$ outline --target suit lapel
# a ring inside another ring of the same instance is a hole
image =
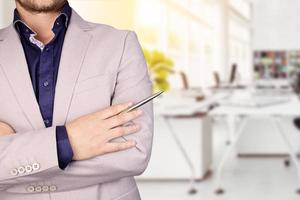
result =
[[[89,27],[87,23],[81,19],[77,13],[73,10],[71,19],[66,35],[63,47],[59,69],[56,86],[54,105],[53,122],[53,126],[58,125],[63,125],[66,121],[70,106],[72,98],[73,91],[80,72],[81,67],[88,47],[92,36],[88,33]]]
[[[37,129],[45,127],[34,92],[24,52],[18,35],[11,24],[7,29],[6,37],[4,37],[2,43],[0,52],[0,64],[15,96],[17,101],[21,108],[29,123],[31,124],[32,128]]]
[[[88,32],[90,29],[89,23],[85,22],[73,9],[71,20],[66,34],[61,57],[56,86],[53,116],[53,126],[64,124],[66,120],[72,98],[73,91],[89,44],[92,37]],[[2,67],[13,92],[23,112],[31,126],[35,129],[45,128],[45,127],[38,103],[35,96],[24,52],[18,35],[14,29],[13,25],[9,26],[6,31],[6,32],[0,40],[2,44],[0,47],[0,67]]]

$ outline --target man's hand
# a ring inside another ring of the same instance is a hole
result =
[[[9,135],[14,134],[15,132],[15,130],[8,124],[4,122],[0,122],[0,136]]]
[[[135,141],[113,142],[111,140],[130,134],[137,132],[141,129],[140,125],[133,124],[126,126],[121,126],[126,123],[136,118],[142,114],[142,110],[139,109],[126,113],[117,114],[126,109],[132,104],[119,104],[91,114],[85,115],[74,120],[66,124],[66,127],[70,143],[72,147],[74,156],[73,155],[73,160],[82,160],[90,158],[108,153],[125,150],[133,147],[136,145]]]

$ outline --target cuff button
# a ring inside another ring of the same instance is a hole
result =
[[[28,173],[32,172],[32,166],[30,165],[26,165],[25,168],[26,173]]]
[[[22,166],[18,168],[18,173],[20,174],[24,174],[25,172],[25,168]]]
[[[40,168],[40,164],[39,163],[36,163],[32,164],[32,169],[35,170],[39,170]]]
[[[27,192],[33,193],[35,190],[34,186],[29,186],[26,188]]]
[[[49,186],[48,185],[44,185],[43,187],[42,185],[42,192],[48,192],[49,190]]]
[[[10,172],[11,175],[16,176],[18,175],[18,170],[16,169],[12,169]]]
[[[55,185],[51,185],[49,189],[52,193],[53,192],[57,190],[57,186]]]
[[[35,189],[36,192],[42,192],[42,187],[40,186],[36,186]]]

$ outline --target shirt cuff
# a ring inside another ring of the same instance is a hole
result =
[[[57,146],[58,162],[60,169],[64,170],[72,160],[73,156],[73,151],[70,143],[68,137],[67,131],[65,126],[57,126],[56,129],[56,140]]]

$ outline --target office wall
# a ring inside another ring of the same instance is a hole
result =
[[[133,24],[136,11],[135,4],[136,6],[136,0],[105,0],[107,1],[99,0],[90,1],[82,0],[68,0],[71,6],[84,18],[89,21],[108,24],[121,29],[133,29],[134,24]]]
[[[13,16],[13,10],[15,6],[15,1],[13,0],[0,0],[0,28],[2,28],[6,26],[10,23],[11,23]]]
[[[5,20],[4,19],[4,13],[3,15],[4,11],[4,1],[0,1],[0,27],[2,27],[2,24],[3,26]]]
[[[253,48],[257,50],[268,49],[300,49],[300,17],[299,13],[300,5],[300,0],[253,0],[253,25],[252,23],[253,31]]]

